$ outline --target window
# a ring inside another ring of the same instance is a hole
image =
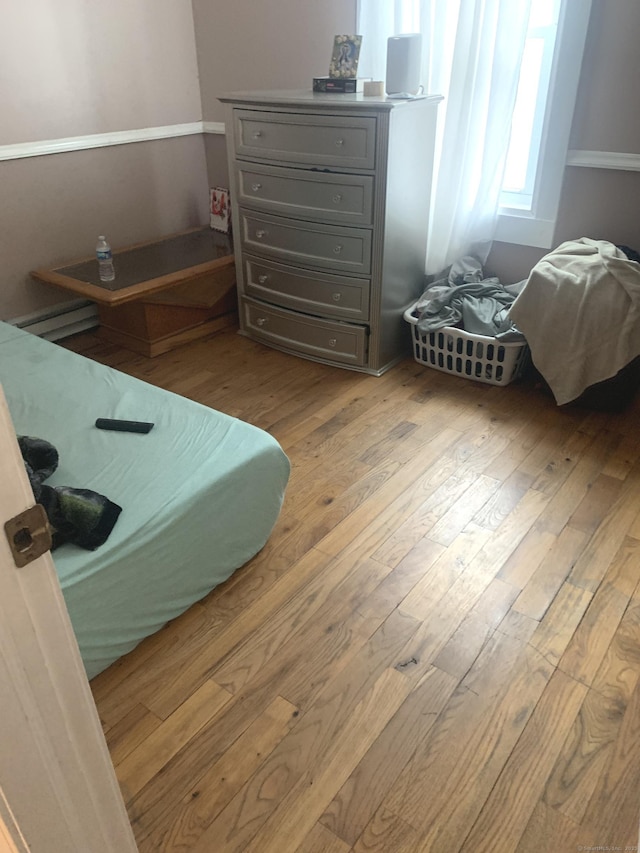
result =
[[[532,0],[532,8],[521,72],[501,200],[501,207],[496,240],[548,248],[552,247],[572,119],[591,4],[589,0]]]
[[[533,0],[521,69],[501,198],[502,206],[531,210],[533,200],[533,192],[542,136],[542,128],[549,89],[552,61],[557,32],[560,0]]]
[[[480,23],[497,15],[496,21],[505,25],[511,19],[517,31],[519,45],[523,30],[526,35],[515,114],[511,123],[510,145],[500,200],[496,240],[545,248],[552,248],[572,120],[592,0],[531,0],[531,8],[515,0],[358,0],[358,25],[364,35],[361,74],[383,80],[387,36],[404,32],[424,32],[423,78],[434,93],[442,93],[453,105],[453,123],[464,111],[460,110],[461,81],[466,85],[465,68],[456,76],[456,45],[478,44],[492,29],[477,32],[478,39],[471,38],[476,14]],[[479,102],[469,101],[469,114],[477,106],[476,112],[489,128],[492,111],[482,100],[487,89],[479,73],[470,83],[478,83]],[[503,59],[509,69],[513,68],[513,56],[498,55],[498,66]],[[486,140],[490,148],[493,143],[489,135]],[[445,122],[450,121],[444,108]]]

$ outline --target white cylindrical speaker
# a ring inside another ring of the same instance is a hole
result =
[[[388,39],[387,46],[386,91],[388,95],[404,93],[408,95],[416,95],[420,89],[420,78],[422,37],[420,33],[393,36]]]

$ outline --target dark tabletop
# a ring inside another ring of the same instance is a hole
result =
[[[116,291],[147,281],[177,272],[233,254],[233,247],[230,235],[215,231],[208,227],[202,229],[172,237],[151,244],[114,253],[113,259],[116,277],[113,282],[100,282],[97,260],[92,260],[61,268],[56,268],[55,272],[80,281],[92,284],[107,290]]]

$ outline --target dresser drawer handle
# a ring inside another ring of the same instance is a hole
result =
[[[334,302],[339,302],[341,299],[341,293],[339,292],[337,292],[332,294],[332,298]]]
[[[259,284],[264,284],[269,280],[269,276],[266,274],[262,274],[258,276],[258,280]]]
[[[267,322],[269,318],[262,317],[260,317],[256,319],[256,325],[260,327],[264,326]]]
[[[335,348],[337,344],[337,340],[334,338],[328,340],[328,342],[330,347]]]
[[[266,236],[267,236],[268,232],[267,230],[263,229],[260,229],[256,230],[255,235],[257,239],[261,239]]]
[[[338,245],[334,247],[333,252],[336,254],[340,254],[342,250],[343,247],[340,245]]]
[[[262,187],[263,186],[259,183],[254,183],[251,188],[253,192],[258,192]]]
[[[344,139],[342,138],[338,138],[337,140],[336,138],[335,145],[338,147],[340,147],[344,145]]]
[[[256,139],[258,139],[262,137],[262,131],[260,130],[256,130],[253,134],[253,138]]]
[[[337,194],[333,196],[332,201],[336,204],[337,204],[341,203],[342,199],[342,195],[341,194]]]

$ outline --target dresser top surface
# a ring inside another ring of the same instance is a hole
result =
[[[226,103],[249,105],[274,105],[324,109],[329,107],[333,110],[342,108],[352,111],[356,109],[392,110],[397,108],[410,106],[416,103],[437,103],[443,99],[441,95],[421,95],[404,99],[385,97],[365,96],[361,93],[348,94],[338,93],[320,93],[302,89],[300,90],[269,90],[241,91],[226,93],[220,96],[219,100]]]

